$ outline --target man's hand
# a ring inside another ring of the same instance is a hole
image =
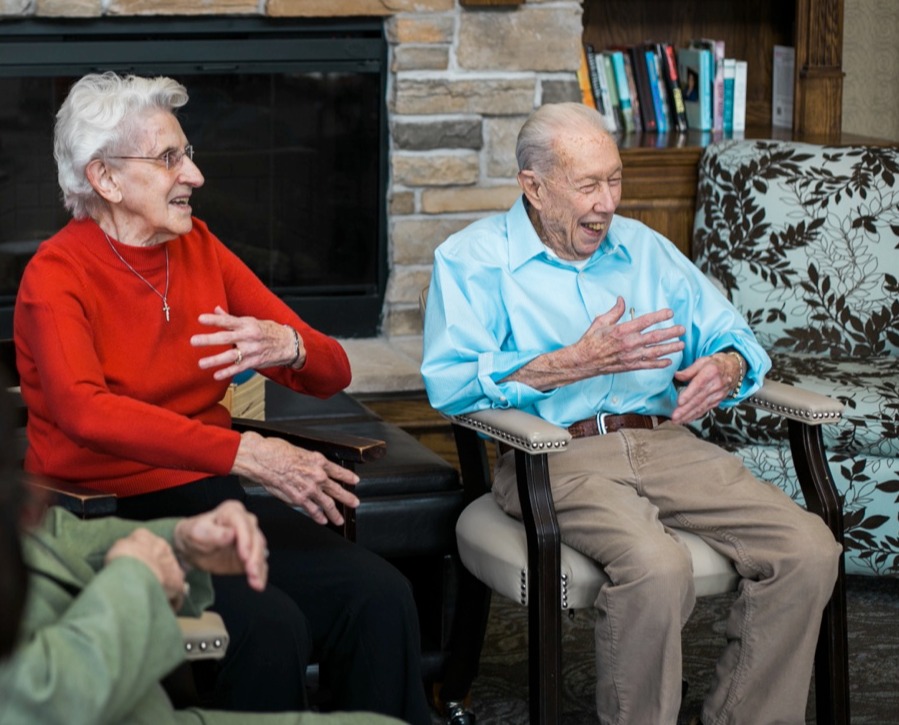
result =
[[[735,355],[722,353],[715,354],[697,359],[693,364],[675,374],[675,379],[687,385],[679,392],[676,409],[672,414],[672,421],[679,424],[686,424],[701,417],[714,408],[732,392],[740,378],[741,366]]]
[[[655,311],[621,322],[626,310],[623,298],[618,297],[614,306],[607,312],[596,317],[590,326],[577,342],[560,350],[540,356],[510,375],[505,379],[523,383],[542,391],[599,375],[645,369],[667,368],[672,361],[664,356],[684,350],[684,343],[679,338],[686,332],[682,325],[661,326],[651,330],[649,328],[672,320],[673,312],[669,309]]]
[[[344,520],[337,507],[338,502],[355,509],[359,504],[358,498],[345,489],[343,485],[355,485],[359,479],[356,474],[330,461],[321,454],[297,447],[281,439],[264,437],[252,432],[245,432],[242,436],[232,473],[244,476],[262,485],[275,496],[293,505],[301,506],[317,523],[324,524],[330,522],[340,525]]]
[[[256,517],[247,511],[239,501],[226,501],[209,512],[179,521],[174,530],[174,548],[180,560],[189,566],[215,574],[246,574],[248,582],[252,588],[260,591],[265,588],[268,572],[266,539],[259,529]]]
[[[290,327],[267,320],[261,320],[251,317],[237,317],[226,313],[224,309],[217,306],[213,313],[200,314],[198,320],[202,325],[223,328],[217,332],[193,335],[190,342],[194,347],[230,345],[231,349],[200,359],[199,365],[201,369],[218,368],[212,376],[217,380],[227,379],[245,370],[288,365],[298,369],[304,364],[306,353],[303,339],[298,333],[299,347],[299,357],[293,332]]]
[[[185,594],[185,585],[184,574],[172,549],[168,542],[144,528],[138,528],[126,537],[117,541],[108,551],[105,558],[106,564],[123,557],[131,557],[139,560],[148,566],[162,586],[168,600],[174,611],[180,610]]]

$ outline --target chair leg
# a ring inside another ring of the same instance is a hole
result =
[[[845,561],[840,557],[838,575],[832,596],[823,613],[815,657],[815,682],[817,722],[821,725],[849,725],[849,710],[848,639],[846,609]],[[808,425],[791,419],[788,423],[792,456],[798,479],[809,509],[823,518],[839,545],[844,546],[842,504],[833,482],[826,458],[821,427]]]
[[[530,724],[555,725],[560,721],[561,705],[561,591],[560,536],[551,496],[546,455],[528,455],[516,450],[517,481],[528,545],[529,691]]]
[[[442,703],[463,702],[467,697],[478,671],[479,662],[488,620],[491,595],[490,589],[472,575],[460,563],[459,570],[457,603],[450,634],[449,645],[450,653],[446,663],[442,684],[439,690],[439,698]]]

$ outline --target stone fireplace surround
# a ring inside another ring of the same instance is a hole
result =
[[[380,338],[344,341],[353,366],[354,378],[350,393],[378,393],[421,391],[419,292],[429,281],[433,251],[447,236],[485,215],[508,208],[518,195],[514,149],[516,134],[525,117],[541,103],[579,98],[576,74],[582,30],[582,3],[578,0],[528,0],[517,6],[488,5],[463,7],[458,0],[0,0],[0,20],[28,17],[225,16],[263,16],[272,18],[383,17],[390,50],[387,106],[390,129],[390,175],[388,187],[389,276]]]

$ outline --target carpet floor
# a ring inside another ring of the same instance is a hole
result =
[[[850,683],[850,709],[852,725],[887,725],[899,723],[899,579],[859,577],[849,577],[847,588]],[[494,594],[479,674],[471,692],[478,725],[524,725],[528,724],[526,609]],[[681,708],[678,725],[687,723],[699,713],[703,697],[710,683],[715,661],[724,643],[724,624],[733,594],[700,599],[684,631],[684,674],[690,686]],[[561,725],[594,725],[598,722],[594,704],[595,663],[593,653],[593,610],[581,610],[571,619],[563,618],[563,697]],[[806,722],[814,723],[814,695],[810,694]]]

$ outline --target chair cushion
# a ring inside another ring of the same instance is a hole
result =
[[[456,533],[460,558],[468,570],[491,589],[526,606],[528,570],[526,534],[523,523],[501,511],[492,494],[487,493],[478,498],[464,509],[456,525]],[[562,543],[561,551],[562,599],[560,604],[563,609],[589,608],[593,606],[602,585],[610,580],[596,562]],[[685,542],[693,558],[694,579],[697,596],[705,596],[734,590],[739,578],[730,561],[707,545],[702,539],[691,533],[677,530],[676,535]]]
[[[892,458],[899,457],[899,357],[848,359],[816,354],[779,352],[772,354],[773,367],[770,378],[833,397],[841,401],[845,407],[842,419],[838,423],[824,425],[822,430],[827,451],[847,456],[866,455]],[[746,405],[727,409],[719,409],[692,425],[702,436],[719,443],[728,444],[776,445],[789,440],[786,419]]]
[[[720,282],[767,349],[862,358],[899,354],[899,148],[857,146],[837,147],[791,142],[765,141],[726,141],[708,146],[701,157],[693,243],[697,266]]]

